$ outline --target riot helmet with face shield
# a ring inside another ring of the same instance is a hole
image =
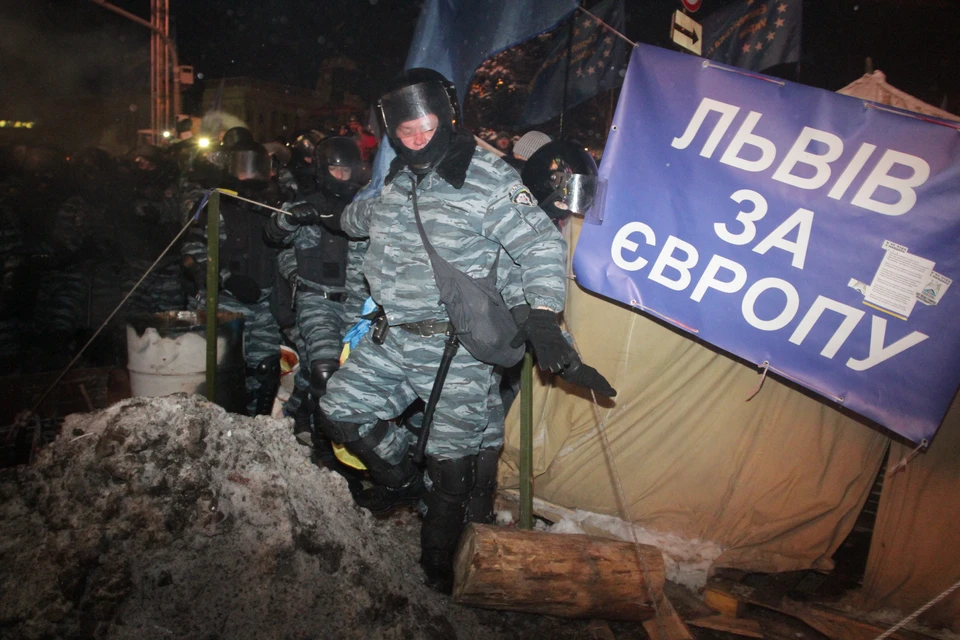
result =
[[[238,142],[226,150],[224,158],[225,164],[224,168],[225,172],[240,182],[259,183],[268,183],[271,173],[271,162],[269,154],[264,146],[252,140]]]
[[[335,197],[342,198],[350,197],[358,191],[359,187],[358,180],[361,168],[361,155],[359,147],[353,138],[336,136],[324,139],[317,145],[314,158],[314,167],[317,180],[322,189]]]
[[[557,140],[544,145],[529,158],[522,171],[521,178],[537,200],[539,205],[552,219],[562,220],[572,213],[586,215],[596,207],[601,206],[605,193],[605,182],[599,178],[596,162],[579,142],[566,140]]]
[[[459,120],[459,104],[454,86],[441,74],[431,69],[417,68],[406,71],[393,83],[392,88],[381,97],[379,104],[388,136],[399,157],[416,173],[425,174],[437,166],[449,148]]]

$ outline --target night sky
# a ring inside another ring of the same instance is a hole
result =
[[[194,90],[194,103],[204,81],[227,76],[248,76],[309,88],[316,84],[318,65],[327,57],[344,55],[360,62],[363,97],[372,101],[386,82],[402,68],[422,3],[414,0],[171,0],[171,25],[177,41],[181,64],[190,64],[203,79]],[[885,72],[890,83],[928,102],[960,112],[960,53],[955,41],[960,31],[960,0],[805,0],[804,54],[799,69],[799,82],[835,91],[864,74],[865,60],[870,55],[875,68]],[[0,3],[0,76],[5,80],[0,103],[7,113],[12,105],[72,95],[106,93],[147,86],[149,31],[86,0],[52,0],[28,2],[5,0]],[[670,13],[681,6],[679,0],[626,0],[628,38],[666,47]],[[149,13],[149,0],[114,0],[114,4],[144,17]],[[693,17],[699,19],[731,0],[703,0],[703,9]],[[773,74],[796,80],[797,68],[775,69]]]

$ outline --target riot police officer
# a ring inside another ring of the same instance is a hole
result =
[[[397,153],[380,196],[348,205],[340,219],[342,229],[352,236],[371,239],[363,270],[375,301],[382,306],[389,327],[379,344],[366,336],[328,384],[318,414],[322,428],[357,456],[380,486],[370,492],[368,505],[373,511],[398,501],[423,499],[426,508],[421,531],[421,563],[428,586],[448,593],[453,585],[453,556],[475,490],[493,495],[497,456],[503,441],[503,415],[497,388],[498,372],[463,349],[454,355],[434,415],[433,433],[426,445],[426,479],[407,454],[409,439],[390,421],[416,399],[430,396],[448,335],[452,331],[416,221],[416,210],[436,252],[450,264],[474,278],[488,274],[496,263],[500,283],[513,268],[519,269],[523,298],[532,308],[514,340],[531,341],[542,369],[560,370],[573,362],[576,354],[563,337],[557,318],[565,298],[565,243],[513,168],[494,154],[477,147],[470,132],[458,128],[458,99],[450,81],[430,69],[412,69],[403,74],[379,102],[390,142]]]
[[[302,372],[309,372],[308,376],[298,377],[297,403],[305,409],[325,393],[327,381],[338,368],[344,332],[367,295],[360,276],[360,267],[366,247],[366,242],[350,241],[344,233],[330,230],[320,225],[322,219],[338,218],[359,188],[356,178],[361,164],[360,152],[355,140],[345,137],[330,137],[316,145],[312,162],[317,189],[305,195],[304,200],[284,207],[289,210],[287,215],[275,213],[266,230],[268,239],[293,247],[296,261],[296,271],[292,283],[295,294],[296,324],[305,352],[300,354]],[[301,417],[297,425],[302,433],[307,424]],[[311,400],[303,402],[308,390]]]

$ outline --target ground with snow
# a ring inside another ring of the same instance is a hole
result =
[[[419,519],[410,510],[380,521],[354,505],[342,477],[311,465],[293,436],[290,421],[237,416],[195,396],[133,398],[96,413],[69,416],[58,439],[43,450],[33,465],[3,471],[0,486],[0,638],[338,638],[443,638],[593,638],[589,622],[465,608],[423,586],[418,563]],[[617,638],[643,637],[640,625],[615,625]]]

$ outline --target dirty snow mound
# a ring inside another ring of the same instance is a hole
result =
[[[195,638],[410,638],[583,638],[587,623],[461,607],[422,585],[418,559],[419,520],[410,511],[383,521],[354,506],[343,478],[311,465],[293,437],[290,421],[234,416],[194,395],[162,398],[133,398],[97,413],[68,416],[58,440],[42,451],[33,465],[3,472],[0,483],[0,637]]]

